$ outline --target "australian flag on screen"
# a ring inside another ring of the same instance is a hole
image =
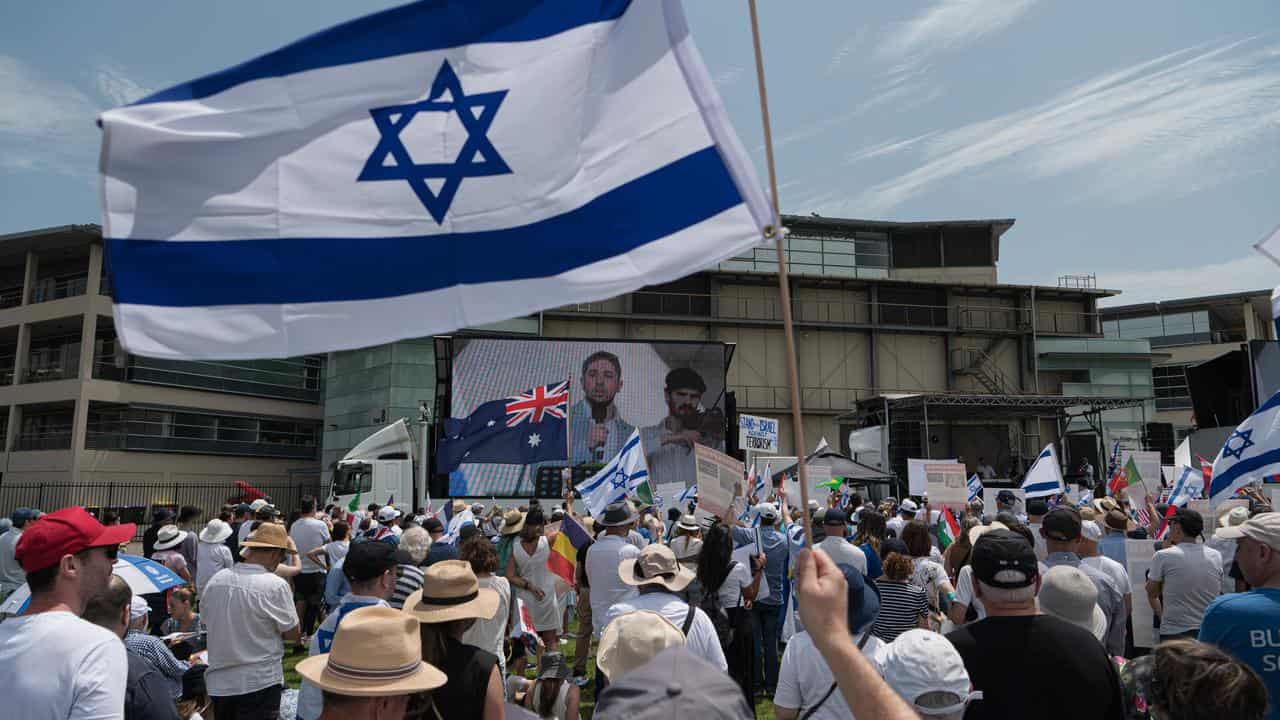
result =
[[[444,434],[437,448],[437,472],[444,474],[450,473],[463,463],[529,464],[546,461],[567,460],[567,411],[569,387],[568,381],[537,387],[513,396],[481,404],[469,417],[444,419]]]

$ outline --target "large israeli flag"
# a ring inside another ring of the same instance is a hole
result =
[[[1280,474],[1280,391],[1261,405],[1233,431],[1214,460],[1209,494],[1210,506],[1216,508],[1221,501],[1229,498],[1240,488],[1256,482],[1261,482],[1270,476]]]
[[[283,357],[370,345],[498,321],[558,306],[606,298],[706,268],[757,245],[772,213],[689,35],[680,1],[429,0],[356,19],[232,68],[180,85],[101,115],[104,224],[118,335],[130,353],[169,358]]]
[[[598,518],[609,504],[623,500],[630,493],[648,481],[648,469],[638,429],[633,432],[617,455],[595,474],[581,483],[577,488],[591,516]]]
[[[1054,447],[1051,442],[1043,449],[1030,469],[1026,473],[1021,487],[1027,498],[1033,498],[1057,495],[1066,491],[1060,464]]]

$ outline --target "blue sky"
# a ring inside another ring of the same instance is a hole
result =
[[[1280,4],[1272,0],[1129,0],[1117,3],[1052,0],[759,0],[783,211],[831,216],[912,220],[1014,216],[1018,222],[1002,243],[1000,274],[1003,281],[1054,284],[1058,274],[1098,273],[1100,285],[1124,290],[1126,302],[1270,287],[1280,281],[1280,270],[1249,247],[1280,222]],[[216,3],[92,3],[49,0],[10,7],[0,28],[0,234],[51,225],[99,221],[95,113],[160,88],[226,67],[358,14],[399,4],[369,0],[222,0]],[[740,135],[766,177],[745,0],[685,0],[694,35]]]

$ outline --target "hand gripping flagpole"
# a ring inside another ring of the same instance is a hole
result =
[[[808,496],[807,475],[797,362],[788,278],[784,246],[784,233],[781,223],[775,164],[773,149],[757,9],[755,0],[748,0],[750,15],[764,139],[771,195],[773,223],[765,228],[765,236],[774,238],[777,255],[780,303],[784,328],[786,355],[790,387],[793,436],[797,454],[803,525],[807,547],[813,548],[813,538],[810,518],[808,512]]]

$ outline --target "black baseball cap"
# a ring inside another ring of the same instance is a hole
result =
[[[1204,526],[1203,518],[1199,512],[1186,507],[1181,507],[1167,520],[1171,524],[1175,523],[1179,525],[1187,536],[1194,537],[1200,536],[1203,532]]]
[[[1038,564],[1034,548],[1021,535],[1009,530],[991,530],[981,535],[972,550],[971,561],[975,578],[992,587],[1007,589],[1015,589],[1027,587],[1034,583],[1039,573]],[[1006,578],[998,580],[996,576],[1000,573],[1009,571],[1017,572],[1022,576],[1017,579]]]
[[[422,526],[428,533],[440,532],[444,532],[444,527],[441,521],[437,518],[433,517],[429,517],[423,521]]]
[[[365,542],[351,545],[343,563],[343,572],[349,581],[356,582],[372,580],[400,564],[413,564],[407,553],[402,553],[388,543],[378,542]]]
[[[671,370],[667,375],[665,379],[666,390],[671,391],[679,389],[691,389],[696,390],[700,393],[705,393],[706,389],[706,384],[702,377],[695,371],[690,368],[684,367]]]
[[[1037,498],[1026,501],[1026,511],[1028,515],[1035,515],[1037,516],[1044,515],[1049,511],[1048,504],[1042,499]]]
[[[838,509],[831,509],[827,510],[823,519],[823,525],[845,525],[847,522],[847,518],[844,512]]]
[[[1042,522],[1041,527],[1044,537],[1057,541],[1068,542],[1081,538],[1082,528],[1082,519],[1078,511],[1073,508],[1060,506],[1052,509],[1045,516]]]

